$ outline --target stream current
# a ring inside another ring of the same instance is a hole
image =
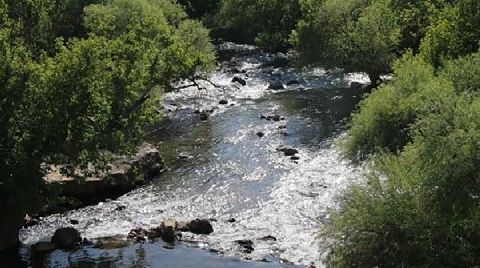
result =
[[[314,69],[275,68],[264,65],[275,57],[250,46],[226,43],[219,46],[219,53],[233,55],[221,63],[209,79],[222,89],[204,81],[198,82],[205,90],[190,87],[165,95],[161,106],[165,113],[165,120],[155,127],[149,139],[157,146],[169,168],[155,180],[117,199],[65,213],[48,216],[37,225],[21,231],[21,239],[25,246],[20,252],[24,259],[29,259],[28,246],[39,241],[48,241],[58,227],[72,226],[70,220],[79,220],[75,226],[85,238],[94,240],[104,237],[124,237],[131,229],[139,227],[148,228],[157,227],[164,219],[191,220],[197,218],[210,218],[215,231],[209,235],[184,234],[181,242],[173,247],[161,242],[127,245],[108,248],[86,247],[74,252],[56,251],[32,265],[50,267],[257,267],[324,266],[325,253],[320,250],[321,239],[319,235],[322,226],[329,223],[329,210],[337,208],[339,199],[348,185],[362,179],[364,169],[350,164],[340,156],[336,142],[343,134],[350,116],[364,93],[361,89],[351,87],[352,82],[369,83],[364,75]],[[275,149],[281,145],[298,149],[300,160],[293,160]],[[247,253],[235,240],[252,240],[254,251]],[[283,90],[267,90],[270,81],[279,81],[288,86]],[[246,80],[246,86],[230,82],[235,75]],[[210,111],[208,120],[201,120],[198,111]],[[284,120],[267,120],[261,116],[278,115]],[[227,105],[219,105],[220,100],[228,101]],[[257,132],[262,132],[265,136],[259,137]]]

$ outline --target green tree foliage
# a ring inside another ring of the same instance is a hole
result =
[[[143,128],[159,120],[158,101],[162,92],[169,89],[172,82],[210,71],[213,66],[214,54],[207,31],[200,23],[191,21],[180,6],[169,0],[115,0],[83,7],[92,1],[18,1],[0,0],[0,110],[0,211],[24,211],[41,192],[41,182],[42,172],[41,165],[43,161],[67,160],[79,164],[98,161],[101,152],[131,153],[141,140]],[[0,226],[4,226],[9,214],[4,214]],[[0,249],[5,247],[0,236]],[[61,25],[62,20],[69,23]]]
[[[305,64],[318,64],[328,68],[334,68],[339,67],[348,72],[366,72],[374,84],[378,81],[381,74],[389,73],[396,58],[409,49],[417,53],[421,41],[432,16],[443,6],[443,1],[439,0],[429,1],[408,1],[386,0],[361,1],[356,0],[305,0],[300,1],[303,13],[302,18],[297,25],[291,39],[299,53],[301,62]]]
[[[186,11],[191,18],[205,18],[215,13],[218,7],[220,0],[179,0],[178,2],[185,7]]]
[[[331,246],[330,263],[336,267],[394,267],[398,266],[447,267],[471,267],[479,264],[480,212],[480,203],[478,199],[480,171],[478,164],[480,157],[480,99],[478,95],[480,68],[478,64],[480,52],[444,64],[444,68],[435,74],[433,67],[420,58],[407,55],[396,65],[395,80],[372,93],[361,105],[359,113],[354,116],[353,124],[347,138],[346,147],[350,154],[377,152],[368,183],[351,188],[342,204],[342,212],[336,214],[330,231],[335,238]],[[394,154],[384,151],[393,150]]]
[[[214,33],[218,36],[234,41],[240,42],[255,43],[268,50],[282,50],[288,47],[288,39],[291,32],[300,17],[300,6],[298,0],[221,0],[217,11],[213,19],[213,23]]]
[[[421,49],[422,56],[435,66],[439,66],[444,60],[453,59],[477,51],[479,47],[480,37],[480,2],[475,0],[459,0],[448,6],[434,19],[432,24],[428,28],[425,39],[422,44]]]

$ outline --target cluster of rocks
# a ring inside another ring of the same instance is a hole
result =
[[[173,219],[169,219],[162,222],[160,226],[152,229],[137,228],[133,229],[128,233],[127,238],[130,241],[137,242],[154,241],[157,239],[161,239],[168,243],[173,243],[181,237],[181,232],[189,232],[195,234],[201,234],[206,235],[211,234],[214,230],[209,220],[203,219],[197,219],[187,222],[179,222]],[[72,227],[65,227],[56,230],[50,242],[43,241],[32,245],[32,254],[44,254],[58,249],[61,250],[76,250],[82,246],[95,244],[82,237],[81,236],[78,230]],[[101,244],[105,243],[105,239],[98,242]]]
[[[298,150],[293,148],[281,145],[276,148],[276,151],[283,152],[285,156],[290,157],[290,159],[296,161],[300,160],[300,158],[297,154],[300,152]]]
[[[160,226],[149,230],[141,228],[137,228],[130,231],[127,237],[130,239],[133,239],[138,242],[148,241],[152,241],[159,238],[166,242],[171,243],[175,242],[181,236],[181,232],[189,232],[195,234],[201,234],[208,235],[214,231],[212,226],[209,220],[203,219],[196,219],[189,222],[179,222],[173,219],[169,219],[162,222]]]

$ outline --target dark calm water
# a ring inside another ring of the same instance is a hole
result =
[[[264,68],[260,65],[270,59],[271,55],[254,52],[252,47],[227,44],[222,49],[241,50],[243,56],[222,63],[210,79],[224,88],[220,90],[204,82],[205,90],[190,88],[166,95],[162,104],[166,114],[164,122],[156,127],[149,139],[159,148],[169,167],[157,180],[118,199],[63,214],[49,216],[38,225],[22,231],[21,238],[27,246],[22,249],[21,256],[29,265],[51,267],[278,267],[314,265],[321,267],[325,252],[320,251],[319,229],[329,222],[328,210],[337,207],[336,199],[350,183],[362,177],[362,168],[353,166],[341,158],[334,142],[343,133],[348,118],[363,94],[361,90],[350,88],[350,81],[365,81],[363,76],[329,72],[319,69],[305,70]],[[184,234],[183,241],[173,246],[160,242],[128,245],[123,244],[102,248],[87,247],[74,252],[56,251],[42,258],[31,258],[27,245],[43,240],[49,240],[56,228],[70,225],[69,220],[74,219],[80,222],[75,227],[86,237],[93,240],[114,236],[122,241],[130,229],[138,227],[150,228],[157,226],[167,218],[190,220],[196,218],[214,218],[214,233],[208,236]],[[293,79],[300,83],[278,92],[266,90],[270,80],[279,80],[285,84]],[[300,160],[294,161],[275,150],[281,144],[299,149]],[[248,239],[253,241],[255,250],[247,254],[234,240]],[[214,109],[208,121],[201,121],[195,110],[207,110]],[[247,86],[243,87],[229,83],[235,75],[247,80]],[[285,119],[278,122],[262,119],[260,115],[277,115]],[[247,72],[236,74],[228,71],[234,67]],[[228,101],[228,105],[218,105],[220,98]],[[126,210],[116,211],[119,205],[126,206]],[[266,136],[259,138],[256,132],[263,132]],[[228,223],[229,218],[236,218],[236,223]],[[262,238],[272,235],[276,240]]]

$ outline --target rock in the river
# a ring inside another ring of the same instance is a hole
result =
[[[261,118],[264,119],[269,120],[267,121],[272,121],[272,120],[277,122],[281,120],[283,118],[279,115],[267,115],[269,116],[262,115]]]
[[[273,236],[269,235],[261,238],[260,239],[260,240],[265,241],[277,241],[277,238]]]
[[[56,249],[54,244],[50,242],[46,242],[42,241],[43,242],[38,242],[33,245],[32,245],[31,249],[33,254],[44,254],[55,250]]]
[[[79,224],[79,221],[74,219],[70,220],[69,219],[69,223],[73,225],[75,225]]]
[[[229,223],[235,223],[236,221],[236,219],[234,218],[230,218],[230,219],[226,221]]]
[[[131,242],[133,241],[125,240],[123,236],[112,236],[114,237],[109,237],[97,238],[94,244],[95,248],[111,250],[109,249],[116,249],[123,248],[133,243]]]
[[[228,103],[228,101],[223,99],[219,101],[219,104],[222,105],[227,105]]]
[[[97,170],[91,165],[86,169],[80,169],[78,168],[74,171],[76,175],[85,178],[80,180],[62,173],[63,166],[51,166],[49,172],[44,178],[47,184],[62,196],[74,198],[81,203],[76,207],[95,204],[108,198],[116,198],[130,191],[143,183],[152,179],[158,175],[165,167],[162,157],[156,148],[150,144],[144,143],[135,155],[127,158],[120,158],[110,164],[108,170]]]
[[[247,82],[244,79],[237,76],[235,76],[232,80],[231,82],[234,83],[238,83],[243,86],[246,86]]]
[[[293,156],[298,153],[298,150],[291,148],[285,148],[285,150],[283,152],[285,156]]]
[[[168,219],[168,220],[163,221],[160,227],[160,231],[162,240],[168,243],[173,243],[175,240],[176,236],[177,224],[176,220],[172,219]]]
[[[254,244],[252,240],[248,240],[247,239],[243,240],[239,240],[233,241],[243,247],[245,253],[250,253],[254,251]]]
[[[280,90],[284,89],[284,87],[282,83],[278,81],[273,81],[272,83],[271,81],[268,87],[268,89],[273,90]]]
[[[200,118],[203,122],[204,121],[208,120],[209,116],[207,112],[204,111],[200,113]]]
[[[295,155],[293,157],[292,155],[290,159],[294,161],[296,161],[300,160],[300,157]]]
[[[290,62],[290,60],[288,56],[285,54],[280,52],[276,54],[275,54],[274,58],[269,62],[263,65],[266,66],[280,68],[288,66]]]
[[[257,136],[261,138],[265,136],[265,133],[260,131],[256,133]]]
[[[293,156],[297,154],[298,152],[299,154],[298,150],[288,147],[281,145],[277,147],[276,150],[280,152],[283,152],[285,156]]]
[[[214,231],[212,226],[210,222],[207,220],[201,219],[197,219],[188,223],[187,225],[189,229],[189,231],[195,234],[209,234],[213,232]]]
[[[141,228],[135,228],[137,229],[132,229],[129,233],[127,237],[130,239],[133,239],[138,242],[151,241],[152,241],[158,237],[160,235],[155,231],[157,230],[149,230]]]
[[[52,236],[51,242],[57,249],[72,250],[78,247],[79,245],[82,241],[82,239],[79,232],[75,228],[67,227],[65,228],[61,228],[56,230],[53,237]]]

